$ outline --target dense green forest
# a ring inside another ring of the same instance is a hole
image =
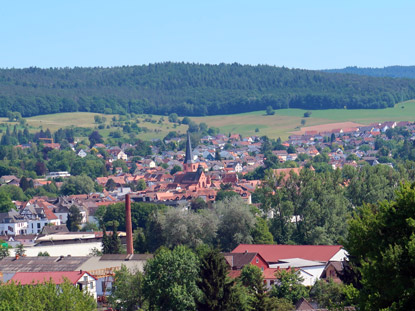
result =
[[[354,66],[352,67],[348,67],[341,69],[336,69],[322,70],[325,72],[338,73],[342,73],[362,75],[368,76],[379,77],[405,78],[415,79],[415,66],[390,66],[382,68],[358,67]]]
[[[47,69],[33,68],[0,70],[0,116],[6,116],[8,111],[20,112],[23,117],[62,112],[86,111],[125,114],[133,112],[138,113],[165,114],[174,113],[193,116],[238,113],[265,109],[270,106],[275,109],[286,108],[322,109],[335,108],[381,108],[390,107],[399,101],[415,98],[415,81],[404,79],[380,78],[265,66],[254,66],[235,64],[208,65],[179,63],[160,63],[140,66],[130,66],[107,68],[55,68]]]

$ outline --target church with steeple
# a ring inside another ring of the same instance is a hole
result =
[[[185,157],[183,165],[183,172],[179,172],[174,175],[174,183],[185,189],[192,190],[204,189],[209,188],[211,184],[210,179],[205,173],[203,167],[194,161],[191,143],[190,134],[191,133],[187,132],[186,151]]]
[[[198,167],[198,164],[194,162],[192,148],[191,144],[191,140],[189,132],[187,132],[186,151],[185,157],[183,165],[183,171],[186,172],[196,172]]]

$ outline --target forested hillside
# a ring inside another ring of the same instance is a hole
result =
[[[381,68],[362,68],[353,66],[355,67],[348,67],[341,69],[336,69],[322,70],[326,72],[337,73],[344,73],[362,75],[378,77],[406,78],[415,79],[415,66],[392,66]]]
[[[285,108],[324,109],[335,108],[381,108],[390,107],[399,101],[415,98],[415,81],[404,79],[380,78],[274,67],[270,66],[253,66],[234,64],[207,65],[178,63],[162,63],[149,65],[106,68],[82,68],[42,69],[36,68],[0,70],[0,116],[6,116],[8,111],[20,112],[24,117],[36,115],[63,112],[84,111],[114,113],[143,113],[166,114],[175,112],[181,115],[203,115],[226,114],[262,110],[271,105],[274,109]]]

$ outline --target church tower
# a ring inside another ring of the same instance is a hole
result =
[[[195,172],[197,171],[197,167],[198,165],[194,162],[193,157],[191,143],[189,130],[187,133],[186,149],[186,153],[184,162],[183,167],[184,172]]]

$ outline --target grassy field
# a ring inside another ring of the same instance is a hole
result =
[[[61,128],[74,126],[78,127],[95,128],[99,127],[94,121],[94,116],[99,115],[106,118],[105,125],[110,125],[112,118],[116,115],[107,115],[95,113],[81,112],[76,112],[74,113],[63,113],[37,116],[28,118],[26,118],[30,131],[35,132],[41,129],[45,130],[48,128],[53,132]],[[145,140],[149,140],[155,138],[162,138],[166,136],[169,131],[176,131],[181,133],[185,133],[187,129],[187,125],[175,125],[167,121],[167,117],[164,117],[165,121],[158,123],[161,116],[154,115],[150,118],[158,122],[153,123],[143,120],[150,117],[147,115],[139,115],[138,118],[139,122],[138,127],[147,127],[150,131],[146,133],[142,132],[138,134],[138,138]],[[0,118],[0,129],[5,130],[6,125],[14,126],[15,122],[8,122],[8,118]],[[104,137],[108,137],[109,133],[118,129],[117,128],[112,127],[100,130],[99,131]]]
[[[196,123],[205,122],[210,126],[219,127],[224,133],[233,132],[239,133],[243,135],[266,135],[273,138],[280,137],[284,139],[288,137],[290,132],[298,130],[302,127],[301,122],[302,119],[306,120],[305,126],[309,126],[349,121],[364,124],[369,124],[373,122],[394,121],[415,121],[415,101],[409,101],[398,104],[393,108],[381,109],[370,109],[348,110],[339,109],[321,110],[312,110],[311,117],[303,118],[305,110],[299,109],[290,109],[276,110],[275,115],[271,116],[266,115],[264,111],[258,111],[249,113],[192,118]],[[256,128],[260,132],[255,132]]]
[[[310,117],[304,118],[304,114],[305,110],[297,109],[292,109],[276,110],[274,115],[270,116],[266,115],[264,111],[259,111],[248,113],[229,115],[223,115],[203,117],[191,117],[191,119],[197,123],[205,122],[211,127],[219,127],[222,133],[239,133],[243,135],[266,135],[272,138],[280,137],[285,139],[289,136],[291,132],[299,130],[302,126],[301,121],[303,118],[306,122],[305,126],[311,126],[324,124],[350,121],[362,124],[368,124],[373,122],[392,121],[415,121],[415,101],[408,101],[403,103],[397,104],[394,108],[382,109],[358,110],[344,110],[340,109],[324,110],[313,110]],[[32,131],[36,131],[41,128],[55,131],[60,128],[74,126],[95,128],[94,117],[98,113],[94,113],[76,112],[78,113],[64,113],[49,115],[44,115],[28,118],[27,121]],[[157,121],[156,123],[144,121],[147,115],[140,115],[137,119],[141,122],[137,125],[151,130],[147,133],[140,133],[138,137],[145,140],[164,137],[168,132],[173,130],[184,133],[188,127],[184,125],[177,126],[167,121],[167,117],[164,117],[165,120],[159,124],[158,122],[161,116],[152,115],[152,119]],[[103,136],[107,136],[115,128],[105,129],[100,131]],[[106,125],[110,125],[113,115],[102,115],[107,119]],[[0,118],[1,123],[8,123],[6,118]]]

